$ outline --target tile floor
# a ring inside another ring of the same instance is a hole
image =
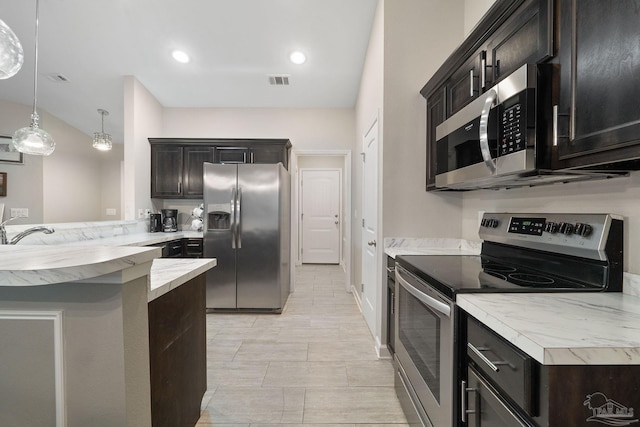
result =
[[[222,426],[275,426],[279,424],[336,426],[353,427],[357,424],[403,427],[407,425],[393,387],[393,371],[390,360],[377,360],[373,339],[351,294],[345,291],[344,273],[339,266],[306,265],[296,269],[296,287],[281,315],[265,314],[207,314],[208,363],[208,390],[203,401],[203,412],[197,427]]]

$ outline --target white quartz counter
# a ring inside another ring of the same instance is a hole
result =
[[[546,365],[609,365],[640,364],[640,298],[622,293],[559,293],[503,294],[492,293],[488,294],[462,294],[457,297],[457,305],[539,362]]]
[[[163,259],[155,259],[152,264],[150,278],[150,288],[148,298],[149,302],[163,295],[212,268],[216,266],[217,259],[195,258],[185,258],[183,259],[177,258]]]
[[[161,255],[161,250],[157,248],[119,247],[92,246],[74,247],[13,245],[0,245],[0,286],[34,286],[69,282],[89,279],[124,270],[140,264],[148,263]]]
[[[149,233],[140,229],[146,224],[133,221],[78,224],[52,224],[57,233],[47,235],[39,233],[31,235],[28,239],[16,245],[0,245],[0,286],[32,286],[81,281],[87,281],[138,266],[149,269],[149,302],[215,266],[216,259],[187,259],[181,258],[161,259],[161,248],[143,247],[177,239],[188,238],[203,238],[203,232],[186,231]],[[31,226],[14,226],[13,234]]]
[[[480,253],[481,243],[477,242],[459,239],[439,238],[384,238],[384,253],[394,259],[399,255],[476,255]]]
[[[184,238],[203,238],[203,232],[185,231],[179,231],[177,232],[157,232],[153,233],[143,232],[131,234],[124,234],[111,237],[79,241],[75,241],[67,243],[62,243],[62,245],[69,246],[93,246],[97,245],[110,246],[147,246]]]

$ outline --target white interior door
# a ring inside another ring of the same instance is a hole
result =
[[[300,174],[301,180],[301,190],[302,258],[302,263],[340,264],[341,198],[341,171],[337,169],[302,169]]]
[[[378,268],[376,263],[377,257],[378,185],[378,124],[377,119],[364,136],[363,147],[363,186],[362,191],[363,197],[362,247],[362,289],[361,293],[362,311],[371,331],[375,334],[375,324],[378,293],[376,289]]]

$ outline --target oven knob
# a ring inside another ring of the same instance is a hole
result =
[[[593,229],[589,224],[580,223],[576,223],[574,231],[575,231],[575,233],[583,237],[587,237],[588,236],[592,233]]]
[[[499,221],[496,219],[493,219],[489,220],[489,227],[493,228],[497,228],[499,224]]]
[[[483,218],[481,221],[481,227],[486,227],[487,225],[487,219]]]
[[[554,222],[546,222],[544,231],[549,232],[547,233],[555,234],[558,230],[558,224]]]
[[[573,232],[574,228],[573,224],[563,222],[559,224],[559,232],[566,235],[571,235]]]

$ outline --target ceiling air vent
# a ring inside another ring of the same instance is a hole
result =
[[[273,86],[288,86],[289,84],[289,80],[290,76],[288,75],[270,75],[268,76],[269,82],[269,84]]]
[[[67,83],[70,81],[67,77],[60,73],[51,73],[46,75],[48,79],[54,82],[59,83]]]

